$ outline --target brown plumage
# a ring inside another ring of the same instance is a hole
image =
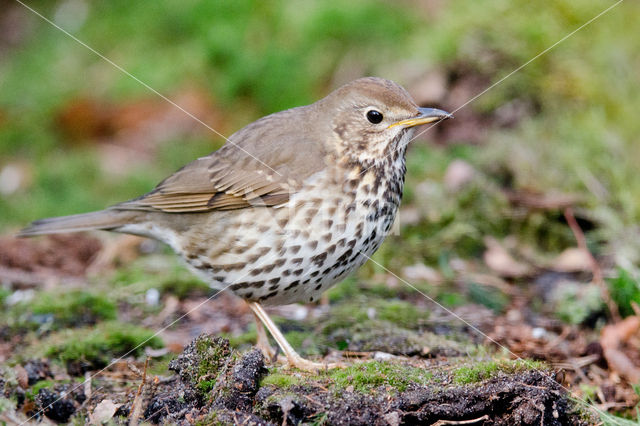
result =
[[[319,294],[357,268],[378,248],[391,227],[401,198],[405,171],[405,150],[412,136],[414,126],[449,118],[450,114],[440,110],[419,108],[404,89],[390,81],[377,78],[363,78],[341,87],[316,103],[266,116],[233,134],[222,148],[187,165],[163,181],[149,193],[98,212],[36,221],[19,234],[25,236],[61,232],[101,229],[147,236],[165,242],[184,258],[192,270],[216,288],[227,288],[247,300],[258,318],[267,326],[287,356],[290,364],[309,369],[319,368],[317,364],[301,359],[281,335],[258,303],[275,304],[315,300]],[[268,352],[263,328],[259,327],[259,343]]]

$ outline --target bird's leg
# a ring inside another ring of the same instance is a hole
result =
[[[265,331],[264,325],[259,316],[254,312],[254,318],[256,323],[257,337],[256,346],[260,349],[267,360],[271,362],[275,361],[276,352],[270,344],[267,335]]]
[[[249,305],[255,316],[261,320],[264,325],[274,338],[286,357],[288,365],[305,371],[315,371],[339,367],[342,365],[334,364],[328,364],[312,362],[301,357],[288,342],[272,320],[271,319],[264,310],[261,305],[255,302],[248,302]]]

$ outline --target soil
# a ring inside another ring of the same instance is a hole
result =
[[[128,423],[136,404],[143,420],[155,424],[249,424],[260,425],[283,424],[368,425],[432,424],[440,420],[465,421],[469,424],[498,425],[586,425],[591,423],[574,406],[552,372],[534,369],[499,375],[480,382],[458,385],[452,381],[450,363],[445,360],[431,360],[432,369],[439,378],[434,384],[412,384],[402,391],[386,384],[364,390],[348,386],[344,388],[333,386],[326,374],[315,375],[273,367],[267,369],[262,353],[254,348],[241,353],[231,348],[227,339],[203,334],[193,341],[168,367],[177,374],[163,379],[145,380],[139,391],[123,395],[122,404],[113,415],[117,424]],[[47,418],[57,422],[67,422],[73,414],[82,413],[91,416],[97,406],[110,392],[98,391],[85,403],[86,396],[81,385],[73,386],[67,384],[39,390],[27,414],[34,414],[41,410]],[[261,382],[267,375],[275,373],[295,378],[294,384],[266,384]],[[51,376],[45,364],[30,363],[27,370],[41,377]],[[395,357],[392,362],[399,368],[415,364],[416,359]],[[20,387],[12,387],[4,382],[4,396],[21,392]],[[23,404],[30,403],[23,397]]]

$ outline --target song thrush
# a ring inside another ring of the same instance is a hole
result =
[[[303,369],[317,369],[324,365],[303,359],[291,347],[260,305],[314,302],[321,293],[363,264],[380,245],[391,228],[401,199],[405,176],[405,152],[415,126],[448,118],[452,115],[442,110],[418,107],[406,90],[392,81],[370,77],[356,80],[343,86],[311,105],[294,108],[263,117],[233,134],[220,149],[187,165],[163,181],[149,193],[98,212],[38,220],[20,232],[21,236],[99,229],[151,237],[166,243],[185,260],[191,270],[216,289],[227,288],[248,302],[257,319],[263,322],[285,354],[290,365]],[[258,323],[258,340],[263,349],[268,346],[263,326]]]

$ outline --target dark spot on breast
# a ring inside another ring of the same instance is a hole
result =
[[[344,262],[352,255],[353,251],[352,249],[347,249],[337,260],[340,262]]]
[[[276,283],[280,282],[281,278],[280,277],[276,277],[276,278],[271,279],[267,282],[270,284],[278,284]]]
[[[311,258],[312,262],[318,265],[318,266],[322,266],[327,257],[327,253],[325,252],[326,253],[322,253]]]
[[[289,247],[289,251],[293,254],[297,254],[301,248],[301,246],[299,245],[296,245]]]
[[[275,265],[279,267],[283,266],[286,262],[286,259],[280,259],[275,262]]]
[[[319,241],[315,240],[308,243],[307,244],[310,248],[311,250],[315,250],[317,248],[318,242]]]
[[[271,298],[277,295],[278,293],[278,291],[274,291],[270,293],[269,293],[266,295],[259,298],[260,301],[263,301]]]
[[[355,203],[351,203],[346,207],[345,212],[345,217],[349,215],[350,213],[355,211],[356,207],[356,205]]]
[[[220,270],[227,272],[238,269],[243,269],[246,265],[246,263],[233,263],[235,264],[231,264],[217,265],[213,266],[213,269]],[[213,265],[209,265],[210,268]],[[203,261],[203,265],[205,264]]]
[[[294,264],[299,264],[303,262],[303,258],[295,258],[291,260],[291,263]]]
[[[293,274],[297,276],[301,275],[303,273],[303,269],[299,269],[294,271],[293,270]]]
[[[295,280],[284,289],[286,291],[291,289],[299,285],[300,281],[299,280]]]

